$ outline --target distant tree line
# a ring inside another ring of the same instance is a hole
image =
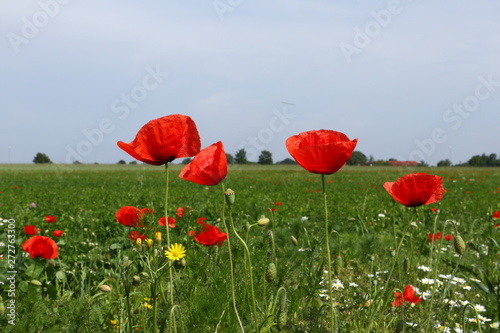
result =
[[[349,165],[375,165],[386,166],[395,165],[396,159],[391,158],[387,160],[375,160],[371,154],[368,158],[364,153],[358,151],[354,151],[346,164]],[[496,153],[492,153],[488,155],[483,153],[484,154],[472,156],[467,162],[455,165],[458,166],[485,167],[500,167],[500,160]],[[274,163],[273,160],[272,153],[267,150],[262,150],[259,156],[257,163],[262,165],[283,164],[297,164],[293,158],[285,158],[284,160]],[[248,161],[246,150],[244,148],[240,149],[233,155],[226,153],[228,164],[241,164],[256,163]],[[33,163],[37,164],[52,163],[51,159],[44,153],[38,152],[33,159]],[[449,159],[444,159],[437,163],[437,167],[449,167],[453,165]],[[427,166],[429,165],[424,161],[417,162],[411,161],[402,161],[402,163],[416,163],[410,165]],[[190,162],[193,158],[186,158],[180,163],[185,164]],[[119,160],[116,164],[127,164],[124,160]],[[129,164],[137,164],[137,161],[131,161]],[[74,164],[82,164],[78,161],[75,161]]]

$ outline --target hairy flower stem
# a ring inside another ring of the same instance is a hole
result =
[[[231,291],[233,307],[242,333],[245,333],[244,328],[239,315],[236,303],[235,283],[234,274],[234,270],[232,256],[230,238],[229,232],[227,226],[225,219],[225,204],[226,204],[224,195],[225,191],[224,186],[221,182],[221,185],[223,194],[222,217],[223,224],[224,226],[224,230],[228,236],[227,239],[228,252],[230,268],[231,282]]]
[[[237,232],[234,224],[232,212],[232,207],[229,207],[229,212],[231,227],[233,232],[243,245],[245,250],[246,263],[249,276],[251,293],[252,301],[252,312],[254,325],[257,327],[257,316],[255,296],[252,271],[251,256],[250,252],[246,243],[243,239]]]
[[[166,177],[165,194],[165,213],[166,239],[166,243],[167,249],[170,245],[169,227],[168,220],[168,205],[169,183],[169,176],[168,163],[165,163],[165,173]],[[174,299],[173,272],[173,267],[171,267],[167,270],[169,270],[169,284],[168,286],[171,306],[175,305],[174,304]],[[152,309],[155,311],[156,313],[156,309]]]
[[[328,267],[327,265],[328,277],[328,285],[330,308],[331,328],[331,332],[336,332],[335,312],[333,299],[332,276],[332,266],[330,249],[329,240],[330,236],[329,229],[329,224],[328,213],[326,192],[325,181],[325,175],[323,174],[321,175],[322,183],[323,201],[324,205],[325,227],[325,235],[326,237],[325,242],[327,253],[327,261]]]

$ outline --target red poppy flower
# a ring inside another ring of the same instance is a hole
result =
[[[442,177],[421,173],[412,173],[399,178],[396,182],[386,182],[383,186],[387,191],[395,200],[408,207],[412,207],[434,203],[439,201],[444,195],[444,189],[442,183]]]
[[[45,217],[45,221],[48,223],[54,223],[56,222],[56,218],[55,216],[47,215]]]
[[[499,227],[500,227],[500,223],[496,224],[494,227],[495,229]]]
[[[435,241],[442,238],[442,236],[440,232],[439,232],[435,234],[428,234],[428,241]]]
[[[168,217],[168,226],[171,228],[175,228],[175,226],[176,220],[173,218],[172,217]],[[165,218],[163,215],[158,221],[159,225],[164,226],[166,226],[166,223]]]
[[[220,141],[200,151],[193,159],[193,160],[182,169],[179,175],[180,178],[202,185],[209,186],[213,186],[218,184],[227,176],[227,161],[222,142]]]
[[[275,203],[277,206],[281,206],[282,205],[281,202],[277,202]]]
[[[449,234],[448,234],[444,236],[444,239],[448,241],[454,240],[454,236],[453,236]]]
[[[227,233],[220,232],[220,229],[214,226],[208,224],[204,222],[206,219],[202,217],[198,219],[197,223],[203,225],[201,229],[197,232],[189,234],[193,234],[195,240],[199,243],[206,246],[212,246],[217,244],[220,248],[227,237]]]
[[[123,225],[133,227],[144,227],[142,220],[145,214],[150,214],[155,212],[148,208],[141,209],[131,206],[124,206],[119,209],[115,214],[117,222]]]
[[[422,300],[422,299],[414,295],[414,290],[412,286],[407,284],[403,293],[395,292],[396,299],[392,304],[393,307],[400,306],[405,302],[416,304]]]
[[[359,139],[351,140],[343,133],[325,129],[312,131],[304,132],[297,135],[289,137],[286,141],[286,148],[290,154],[300,166],[312,173],[323,174],[325,175],[334,173],[344,166],[344,165],[350,157]]]
[[[439,211],[437,208],[430,208],[431,212],[436,213]]]
[[[48,237],[42,236],[33,236],[24,242],[22,246],[23,250],[29,253],[31,258],[40,257],[48,260],[56,258],[58,255],[58,247],[54,240]]]
[[[178,207],[176,211],[176,216],[180,218],[184,216],[184,207]]]
[[[141,235],[140,232],[136,231],[132,231],[128,233],[128,238],[133,241],[137,240],[139,238],[144,241],[146,239],[146,235]]]
[[[495,211],[492,215],[493,218],[500,219],[500,211]]]
[[[190,117],[178,114],[174,114],[153,120],[149,122],[141,128],[132,142],[128,144],[121,141],[117,142],[118,146],[134,158],[145,163],[155,165],[161,165],[172,161],[177,158],[188,157],[196,155],[200,151],[201,141],[195,124]]]
[[[36,235],[37,233],[41,231],[41,229],[37,228],[36,227],[32,225],[28,225],[23,228],[26,234],[32,236]]]
[[[51,233],[56,237],[59,237],[63,235],[61,234],[65,233],[61,230],[56,230]]]

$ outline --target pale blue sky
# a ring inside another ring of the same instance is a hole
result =
[[[464,162],[477,153],[500,153],[500,20],[500,1],[345,1],[291,0],[283,1],[243,0],[189,1],[5,0],[0,3],[0,66],[1,91],[0,163],[30,163],[37,152],[45,152],[54,162],[115,163],[120,159],[133,160],[116,146],[117,141],[131,142],[139,128],[152,119],[174,113],[189,114],[197,124],[204,147],[221,140],[229,154],[245,147],[251,160],[256,160],[260,150],[271,150],[275,161],[289,157],[284,146],[285,138],[303,131],[325,128],[343,132],[352,139],[359,138],[357,149],[378,159],[424,160],[432,165],[451,156],[453,163]]]

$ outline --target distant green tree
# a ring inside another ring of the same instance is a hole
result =
[[[238,150],[235,155],[234,157],[236,164],[244,164],[248,163],[247,156],[246,158],[246,153],[245,149],[241,148],[243,149]]]
[[[228,165],[229,164],[234,164],[235,161],[234,158],[231,154],[227,153],[226,152],[226,157]]]
[[[181,163],[185,165],[191,162],[192,160],[192,158],[186,158],[184,159],[183,159]]]
[[[133,160],[134,161],[130,161],[129,164],[133,165],[137,164],[137,161]]]
[[[487,166],[486,163],[486,155],[484,154],[482,155],[475,155],[470,158],[472,159],[469,159],[468,164],[470,166],[478,167],[482,167]]]
[[[446,160],[442,160],[437,163],[437,166],[440,167],[448,167],[452,165],[451,161],[448,159],[444,159]]]
[[[264,164],[268,165],[273,164],[272,154],[270,151],[264,150],[263,150],[259,156],[258,159],[258,164]]]
[[[33,160],[33,163],[37,164],[52,163],[52,162],[48,156],[46,154],[38,152],[35,156]]]
[[[428,163],[423,160],[422,160],[418,162],[418,166],[423,167],[427,167],[429,166]]]
[[[126,164],[126,161],[122,160],[120,160],[116,163],[119,164]]]
[[[354,151],[351,155],[351,156],[347,162],[348,165],[363,165],[367,163],[367,159],[366,155],[359,151]]]
[[[288,164],[290,165],[297,164],[295,160],[291,158],[286,158],[283,160],[275,163],[278,164]]]

